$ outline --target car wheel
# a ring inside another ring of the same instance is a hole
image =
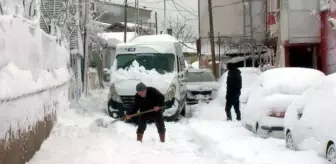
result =
[[[294,140],[291,132],[289,130],[286,135],[286,140],[285,138],[286,146],[287,148],[291,150],[295,150]]]
[[[185,104],[181,111],[181,116],[185,117],[186,115],[186,106]]]
[[[327,146],[326,156],[327,160],[328,160],[334,164],[336,164],[336,148],[334,143],[330,143],[328,147]]]

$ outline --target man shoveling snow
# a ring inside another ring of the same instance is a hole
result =
[[[163,116],[163,111],[159,109],[164,105],[164,95],[159,92],[156,88],[150,87],[146,87],[146,85],[141,82],[135,87],[137,92],[135,96],[135,101],[131,109],[127,114],[125,117],[126,120],[132,119],[130,115],[137,113],[139,109],[141,113],[142,112],[147,111],[154,109],[154,112],[147,113],[140,115],[139,116],[139,121],[137,131],[137,141],[143,142],[142,141],[143,135],[145,130],[147,126],[147,122],[152,120],[154,121],[158,131],[160,138],[160,142],[165,142],[165,126]]]

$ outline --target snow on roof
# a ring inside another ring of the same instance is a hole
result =
[[[127,22],[127,27],[135,28],[137,25],[138,24]],[[148,30],[150,29],[150,27],[142,25],[139,25],[140,28]],[[116,22],[121,24],[124,25],[125,25],[125,22]]]
[[[125,42],[124,41],[124,32],[105,32],[107,33],[102,33],[98,34],[100,37],[107,41],[108,45],[108,46],[115,47],[117,44]],[[126,41],[127,42],[129,42],[137,36],[137,33],[133,32],[127,32]]]
[[[92,23],[100,26],[106,27],[111,26],[111,24],[97,21],[91,21]]]
[[[152,42],[179,42],[176,38],[170,35],[166,34],[162,34],[160,35],[149,35],[139,36],[132,40],[133,43],[137,43]]]

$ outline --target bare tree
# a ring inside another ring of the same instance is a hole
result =
[[[192,32],[193,30],[191,29],[193,29],[191,25],[189,25],[185,19],[183,20],[179,19],[179,17],[175,17],[177,18],[173,20],[171,17],[167,22],[169,28],[172,29],[172,33],[175,38],[176,36],[176,38],[184,43],[190,43],[195,42],[195,39],[196,35]]]

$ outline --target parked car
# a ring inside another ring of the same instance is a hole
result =
[[[323,73],[315,69],[301,68],[277,68],[269,70],[262,73],[254,85],[250,92],[249,98],[246,106],[242,112],[242,121],[246,128],[257,134],[261,137],[267,137],[284,138],[284,118],[286,110],[291,103],[297,99],[309,88],[315,85],[326,76]]]
[[[242,88],[241,92],[240,101],[241,108],[245,106],[247,102],[251,87],[256,81],[262,72],[261,73],[260,69],[252,67],[240,67],[242,68],[237,68],[241,71],[242,81]],[[221,77],[219,80],[220,86],[219,90],[217,93],[216,99],[220,102],[222,106],[225,106],[226,98],[227,80],[228,72],[225,72]]]
[[[134,74],[134,76],[121,76],[116,79],[116,77],[111,78],[111,82],[110,91],[108,97],[108,112],[111,117],[118,118],[123,117],[130,108],[134,101],[136,90],[136,84],[142,81],[148,86],[152,86],[158,89],[161,93],[165,95],[165,106],[163,114],[167,120],[178,120],[180,115],[185,113],[186,101],[186,88],[184,80],[185,72],[186,71],[182,49],[180,42],[177,39],[170,35],[148,35],[146,36],[140,36],[132,40],[131,42],[118,44],[116,48],[116,55],[111,70],[113,72],[117,72],[117,70],[125,70],[129,68],[135,60],[142,69],[147,70],[151,70],[155,69],[155,72],[162,75],[153,80],[154,77],[146,75],[140,76],[138,74]],[[136,122],[138,118],[133,118],[130,122]],[[169,78],[163,79],[164,75],[169,75]]]
[[[301,96],[299,100],[295,101],[287,110],[285,117],[285,127],[286,145],[289,149],[296,150],[305,150],[312,149],[316,150],[319,155],[326,158],[334,164],[336,164],[336,131],[334,130],[336,126],[336,72],[334,74],[327,76],[324,81],[308,90]]]
[[[188,69],[186,73],[186,77],[185,79],[187,87],[187,103],[190,104],[196,104],[201,100],[208,103],[210,101],[215,98],[215,96],[219,87],[219,84],[215,78],[211,70],[207,69]]]

